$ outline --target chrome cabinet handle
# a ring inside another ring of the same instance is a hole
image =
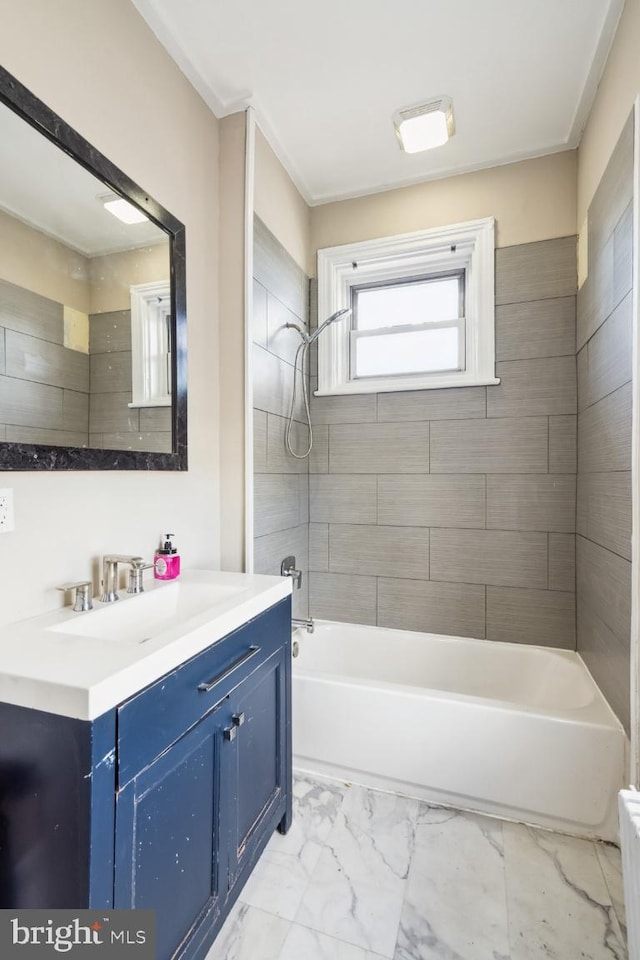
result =
[[[228,741],[235,741],[237,734],[237,729],[238,729],[236,725],[232,725],[232,726],[224,729],[223,732],[224,739]]]
[[[230,676],[240,667],[261,652],[261,647],[253,645],[229,667],[208,681],[203,682],[198,685],[197,689],[202,692],[210,692],[216,685]]]
[[[240,712],[242,713],[232,715],[232,721],[235,726],[238,727],[242,726],[245,722],[245,716],[244,712]]]

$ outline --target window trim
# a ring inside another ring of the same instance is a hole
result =
[[[495,377],[494,218],[485,218],[435,229],[326,248],[318,251],[318,314],[321,319],[351,304],[351,289],[417,278],[428,274],[447,273],[465,270],[465,347],[466,363],[465,370],[350,379],[350,324],[340,320],[328,327],[318,341],[318,381],[317,396],[430,389],[493,384],[501,382]]]

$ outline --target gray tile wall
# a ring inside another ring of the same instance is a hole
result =
[[[168,453],[171,449],[171,411],[169,407],[129,408],[132,397],[131,348],[131,316],[128,310],[90,315],[90,368],[89,435],[90,446],[121,450],[137,450]]]
[[[576,240],[572,237],[497,250],[496,257],[496,334],[498,386],[312,399],[315,445],[310,464],[310,608],[312,616],[439,633],[575,648],[576,417]]]
[[[588,211],[588,277],[578,293],[577,327],[578,427],[577,539],[577,647],[614,710],[629,732],[631,553],[631,393],[632,283],[633,117],[629,118]]]
[[[89,359],[87,355],[64,347],[63,305],[5,281],[0,281],[0,429],[2,438],[12,442],[83,446],[88,445]]]
[[[291,403],[295,353],[301,341],[297,332],[285,326],[292,322],[308,330],[309,304],[309,279],[257,216],[254,221],[254,268],[253,291],[252,370],[254,402],[254,569],[256,573],[279,574],[282,560],[288,555],[295,554],[297,567],[303,571],[302,588],[293,593],[293,614],[298,617],[308,617],[309,575],[309,459],[297,460],[285,449],[285,431]],[[291,440],[295,450],[304,451],[309,443],[299,377]],[[321,441],[323,433],[321,425],[317,430]]]

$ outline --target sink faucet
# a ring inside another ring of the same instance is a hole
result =
[[[114,602],[118,600],[118,563],[127,563],[134,565],[144,561],[142,557],[128,555],[111,554],[103,556],[103,571],[102,584],[103,592],[99,600],[104,603]]]

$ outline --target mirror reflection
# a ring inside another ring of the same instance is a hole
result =
[[[168,235],[5,105],[0,104],[0,442],[170,453],[172,449],[170,246]],[[119,199],[120,209],[112,212],[109,203]]]

